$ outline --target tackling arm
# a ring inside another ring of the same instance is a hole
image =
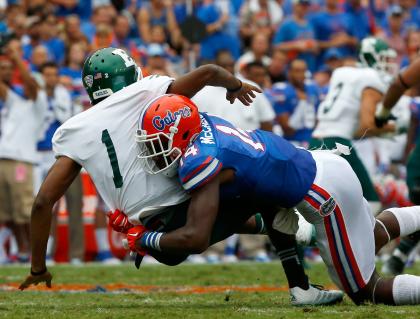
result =
[[[209,64],[200,67],[176,79],[169,87],[167,91],[168,94],[178,94],[186,96],[190,98],[207,85],[223,87],[227,89],[227,93],[226,98],[230,101],[231,105],[237,97],[243,104],[248,105],[252,104],[252,99],[256,97],[254,92],[263,93],[260,89],[250,84],[241,81],[224,69],[215,65]]]
[[[166,233],[150,232],[143,226],[136,226],[128,230],[127,237],[127,244],[130,250],[135,251],[142,255],[146,254],[150,250],[157,250],[164,254],[181,255],[200,253],[209,247],[212,230],[218,213],[219,201],[219,193],[220,177],[216,176],[204,186],[199,188],[191,193],[192,197],[188,207],[186,224],[178,229]]]
[[[31,217],[31,244],[32,248],[31,271],[31,275],[27,277],[25,281],[18,287],[23,290],[31,285],[44,281],[48,284],[48,280],[45,276],[47,273],[50,277],[49,282],[51,282],[51,275],[47,272],[45,262],[46,247],[51,223],[51,210],[56,202],[65,192],[79,173],[81,166],[69,158],[64,156],[58,158],[50,170],[41,187],[36,197],[32,208]]]
[[[206,250],[209,246],[211,234],[218,213],[219,201],[219,192],[220,178],[217,176],[209,182],[209,183],[193,192],[187,215],[187,220],[185,226],[163,235],[160,240],[160,247],[163,252],[182,254],[189,254],[200,253]]]

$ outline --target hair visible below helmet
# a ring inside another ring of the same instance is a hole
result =
[[[90,98],[91,104],[96,104],[112,94],[137,81],[142,78],[142,73],[140,69],[136,64],[133,58],[128,55],[124,50],[110,47],[95,51],[85,61],[82,74],[83,84]]]
[[[152,174],[163,173],[170,177],[176,175],[179,160],[188,147],[202,130],[200,115],[197,106],[188,98],[184,96],[172,94],[168,94],[159,97],[153,100],[145,109],[140,117],[139,129],[137,130],[136,139],[141,151],[138,157],[145,161],[146,170]]]
[[[359,57],[361,61],[364,66],[372,68],[382,73],[393,76],[397,74],[398,70],[398,66],[395,60],[397,56],[396,51],[389,47],[387,43],[383,40],[378,38],[373,37],[369,37],[362,40],[360,50]]]

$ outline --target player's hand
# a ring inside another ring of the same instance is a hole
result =
[[[52,274],[48,271],[41,275],[32,275],[27,276],[25,280],[20,285],[18,289],[23,290],[31,286],[32,285],[37,285],[40,283],[45,282],[47,287],[50,288],[52,287],[51,283],[52,279]]]
[[[384,107],[382,103],[378,104],[375,114],[375,125],[379,128],[381,128],[391,120],[395,120],[396,119],[394,115],[392,115],[391,110]]]
[[[256,96],[254,92],[261,93],[263,91],[259,88],[250,84],[238,80],[240,84],[236,90],[228,90],[226,94],[226,98],[232,105],[235,100],[235,99],[239,99],[244,105],[249,106],[252,102],[253,100]]]
[[[147,231],[147,230],[144,226],[140,225],[132,227],[128,230],[127,235],[127,241],[128,247],[131,251],[136,252],[142,256],[146,255],[147,252],[142,248],[141,247],[140,242],[142,237]]]
[[[109,219],[109,224],[112,228],[114,230],[118,232],[124,233],[126,234],[128,230],[134,226],[134,225],[129,222],[128,217],[128,216],[124,214],[124,213],[117,209],[113,212],[109,212],[107,215]]]

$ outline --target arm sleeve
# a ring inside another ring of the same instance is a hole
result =
[[[203,186],[213,179],[220,171],[222,167],[222,163],[218,159],[211,156],[206,157],[190,155],[182,158],[179,170],[179,178],[182,185],[185,190],[189,192]],[[185,153],[188,154],[188,151]]]
[[[367,71],[364,75],[359,82],[360,88],[360,92],[363,92],[364,89],[371,88],[376,90],[383,94],[387,91],[387,85],[381,80],[379,75],[374,70],[370,69],[366,69]]]
[[[138,82],[142,89],[142,90],[146,90],[154,92],[157,96],[163,95],[166,94],[169,87],[175,79],[167,76],[155,75],[151,75],[144,78],[140,81]]]
[[[71,134],[72,130],[61,126],[56,131],[52,139],[53,149],[55,157],[57,158],[61,156],[65,156],[70,158],[82,166],[82,161],[75,151],[78,148],[74,145],[79,139]]]

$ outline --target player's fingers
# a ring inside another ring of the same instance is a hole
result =
[[[242,96],[240,97],[239,98],[239,99],[242,103],[243,104],[247,106],[249,106],[249,102]]]
[[[257,93],[262,93],[262,90],[259,88],[255,86],[251,86],[252,91],[259,92]]]
[[[252,99],[247,93],[244,97],[247,101],[247,102],[251,104],[253,100]]]
[[[251,90],[247,93],[253,98],[256,98],[256,94]]]

